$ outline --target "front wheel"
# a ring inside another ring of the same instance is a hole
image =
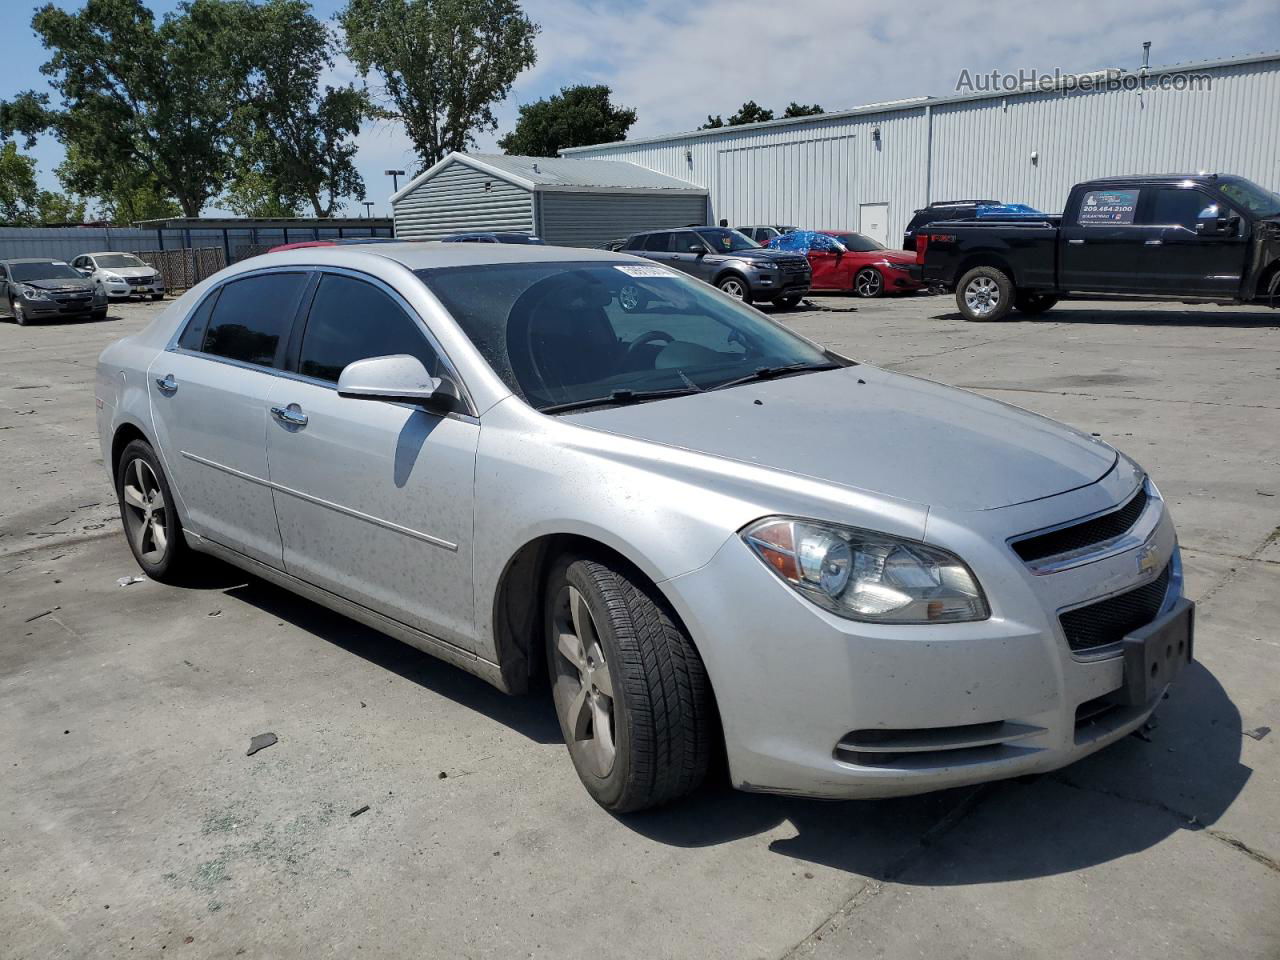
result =
[[[1018,294],[1014,300],[1014,307],[1020,313],[1027,316],[1035,316],[1045,313],[1059,301],[1058,297],[1047,294]]]
[[[548,581],[545,607],[546,647],[555,710],[574,766],[587,791],[603,808],[616,813],[636,811],[669,802],[694,790],[704,780],[713,753],[714,710],[709,682],[697,651],[661,597],[636,574],[614,565],[583,557],[565,557],[555,566]]]
[[[137,562],[147,576],[160,582],[173,582],[180,577],[190,560],[190,552],[183,536],[181,524],[165,474],[152,447],[143,440],[134,440],[125,447],[117,464],[116,483],[120,511],[128,542]]]
[[[1014,286],[1008,275],[998,268],[990,266],[979,266],[965,273],[957,286],[956,299],[960,312],[970,321],[995,321],[1003,319],[1013,307],[1014,295]]]
[[[17,301],[10,301],[10,311],[16,322],[20,326],[26,326],[28,319],[25,310],[21,302]]]
[[[93,310],[91,313],[91,319],[96,322],[104,321],[106,319],[108,311],[106,307]]]
[[[161,300],[164,298],[164,294],[158,293],[151,294],[151,298],[152,302]]]
[[[731,275],[720,280],[717,285],[720,290],[735,299],[750,304],[752,299],[748,284],[741,276]]]
[[[879,271],[871,267],[865,267],[855,275],[853,287],[854,291],[859,297],[868,298],[880,297],[884,291],[884,283],[883,278]]]
[[[804,294],[791,294],[778,298],[775,302],[777,305],[787,309],[793,309],[799,305],[803,299]]]

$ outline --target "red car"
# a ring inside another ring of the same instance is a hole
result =
[[[805,250],[812,270],[812,290],[834,290],[851,291],[860,297],[877,297],[887,293],[901,293],[919,290],[925,285],[910,278],[909,266],[916,262],[915,253],[901,250],[890,250],[865,235],[847,231],[825,230],[821,231],[800,231],[775,238],[768,245],[782,249]]]

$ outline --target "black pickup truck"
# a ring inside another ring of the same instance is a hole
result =
[[[1280,304],[1280,196],[1238,176],[1211,174],[1118,177],[1089,181],[1073,187],[1062,215],[1031,221],[954,221],[931,224],[917,236],[915,276],[931,287],[954,291],[960,310],[968,320],[995,321],[1015,310],[1028,316],[1043,313],[1063,298],[1100,295],[1197,302]]]

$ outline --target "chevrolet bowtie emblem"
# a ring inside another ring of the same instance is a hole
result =
[[[1143,545],[1139,550],[1137,556],[1137,568],[1139,574],[1145,574],[1153,572],[1156,566],[1156,559],[1157,551],[1154,545],[1149,543]]]

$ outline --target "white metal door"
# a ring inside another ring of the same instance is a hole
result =
[[[888,203],[864,203],[860,205],[859,232],[885,246],[889,246],[888,239]]]

